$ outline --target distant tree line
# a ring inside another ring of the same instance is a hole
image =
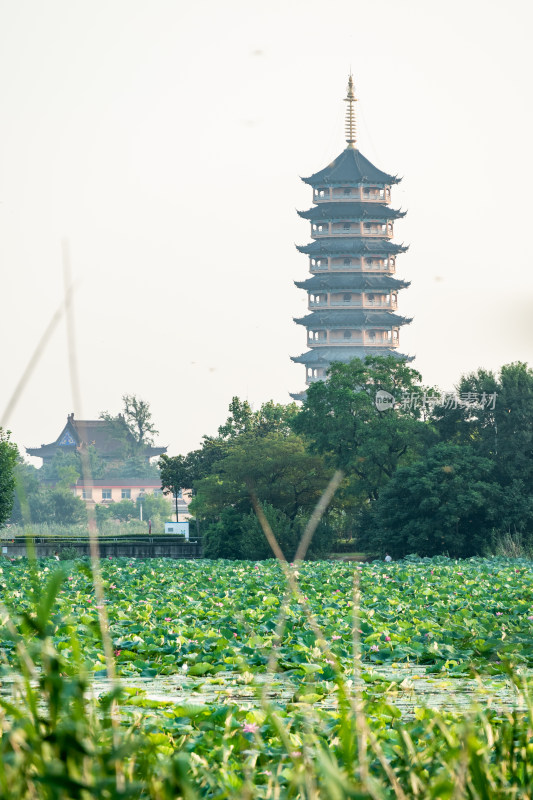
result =
[[[327,381],[311,384],[302,406],[267,403],[255,412],[247,402],[233,397],[226,423],[220,426],[216,436],[205,436],[201,447],[185,456],[163,457],[160,462],[163,487],[176,497],[177,487],[193,488],[192,510],[201,526],[206,557],[263,559],[272,555],[252,508],[251,491],[257,496],[287,558],[292,558],[308,518],[335,469],[341,468],[345,477],[317,530],[309,556],[321,557],[341,546],[382,557],[387,552],[396,558],[413,552],[425,557],[440,554],[463,557],[489,552],[497,540],[506,534],[520,537],[526,546],[533,547],[533,371],[520,361],[503,367],[497,375],[481,369],[462,378],[455,392],[443,398],[437,390],[423,386],[420,374],[406,363],[393,358],[369,357],[346,364],[332,364]],[[378,392],[394,398],[389,405],[375,402]]]
[[[159,462],[162,487],[176,502],[181,488],[190,488],[194,494],[190,508],[200,526],[207,558],[267,558],[272,554],[253,510],[252,495],[258,499],[286,557],[292,558],[308,519],[336,468],[345,475],[316,532],[308,555],[317,558],[346,547],[372,555],[400,557],[413,552],[425,557],[440,554],[463,557],[487,553],[504,537],[514,537],[533,551],[533,371],[521,361],[506,365],[497,374],[481,369],[462,378],[453,394],[442,399],[438,390],[423,386],[420,374],[406,363],[393,358],[369,357],[331,366],[327,382],[312,383],[301,407],[266,402],[257,410],[235,396],[231,402],[228,417],[215,436],[204,436],[201,447],[185,455],[163,456]],[[47,483],[38,480],[33,468],[21,463],[7,432],[0,432],[0,523],[23,520],[26,502],[32,518],[70,524],[83,520],[86,506],[67,489],[81,468],[75,458],[58,456],[46,471]],[[129,500],[96,509],[101,522],[111,513],[126,519],[139,511]],[[138,454],[131,451],[122,465],[126,469],[147,468],[136,461]],[[136,437],[151,436],[149,419],[137,427]],[[95,478],[101,465],[90,447],[88,455]],[[157,512],[145,508],[145,518]],[[20,490],[13,495],[15,477]],[[376,402],[380,395],[391,402]]]

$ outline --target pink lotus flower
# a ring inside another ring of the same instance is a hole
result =
[[[257,733],[259,730],[259,725],[255,723],[251,722],[253,723],[244,723],[243,728],[243,732],[246,733]]]
[[[333,635],[332,638],[332,640],[340,640],[342,637],[339,635]]]
[[[391,641],[391,637],[388,635],[385,636],[385,641],[389,642]]]
[[[165,617],[164,620],[166,622],[170,622],[171,620],[171,618],[169,617]]]

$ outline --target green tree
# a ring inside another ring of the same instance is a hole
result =
[[[240,512],[230,506],[222,509],[217,519],[206,525],[202,539],[204,557],[210,559],[224,558],[229,559],[241,559],[245,557],[242,544],[242,533],[241,524],[243,516]]]
[[[410,553],[426,556],[446,554],[456,557],[479,555],[490,546],[492,529],[497,513],[499,488],[493,479],[493,465],[490,460],[476,455],[469,446],[440,443],[430,449],[424,458],[407,466],[400,467],[382,491],[373,509],[373,522],[368,539],[362,543],[371,552],[388,552],[391,556],[400,557]]]
[[[164,520],[170,518],[172,511],[172,506],[169,500],[162,496],[151,493],[147,493],[137,498],[136,502],[137,516],[140,516],[140,505],[142,504],[143,511],[142,513],[144,521],[159,519]]]
[[[126,423],[136,442],[140,446],[146,446],[154,443],[154,438],[159,433],[154,424],[152,418],[152,414],[150,410],[149,403],[139,398],[135,395],[124,395],[122,399],[124,404],[123,412]]]
[[[122,412],[117,415],[111,415],[106,411],[100,412],[100,418],[108,423],[109,436],[115,440],[121,451],[124,459],[142,455],[148,446],[153,444],[154,438],[158,433],[153,422],[149,404],[135,395],[126,395],[122,396],[123,406]]]
[[[61,525],[72,525],[87,522],[87,513],[85,504],[82,499],[76,496],[67,488],[57,488],[49,490],[47,500],[51,518],[41,521],[47,521],[54,522]]]
[[[81,463],[79,453],[73,450],[66,451],[58,449],[50,463],[44,464],[38,471],[38,477],[41,482],[51,484],[55,484],[61,482],[64,484],[66,479],[71,479],[70,482],[75,484],[82,474]]]
[[[191,484],[191,476],[189,464],[185,456],[179,455],[171,457],[164,453],[160,458],[158,463],[161,475],[161,484],[165,495],[170,494],[174,497],[175,505],[176,520],[178,520],[178,500],[181,490],[185,488],[190,488]]]
[[[30,513],[29,507],[31,499],[41,491],[41,486],[38,475],[39,470],[19,458],[15,467],[15,482],[16,490],[14,496],[14,501],[9,522],[13,524],[24,525],[25,519]]]
[[[291,432],[291,422],[298,413],[298,407],[296,403],[285,405],[275,403],[271,400],[262,404],[258,411],[253,411],[248,401],[242,401],[235,395],[230,403],[229,408],[230,413],[226,423],[218,428],[218,434],[221,439],[233,439],[243,434],[253,434],[259,436],[277,432],[287,434]]]
[[[79,451],[75,450],[66,451],[59,449],[55,454],[51,462],[42,466],[37,472],[38,477],[43,483],[67,486],[74,484],[83,476],[84,468],[88,468],[91,478],[99,478],[103,476],[105,465],[92,444],[85,451],[86,458],[82,465],[82,457]]]
[[[106,470],[104,476],[107,479],[117,478],[126,479],[133,478],[147,480],[160,479],[160,472],[157,464],[149,462],[146,458],[141,455],[135,455],[125,459],[120,465],[114,465]]]
[[[457,387],[458,401],[435,407],[433,415],[437,429],[442,439],[470,447],[476,455],[490,459],[493,465],[493,474],[501,489],[498,506],[499,518],[495,523],[498,530],[526,532],[533,539],[533,371],[523,362],[515,362],[502,367],[498,375],[482,369],[463,377]]]
[[[355,359],[349,363],[333,363],[329,369],[327,382],[317,382],[309,387],[302,409],[292,423],[295,431],[306,436],[313,451],[324,455],[329,463],[344,470],[350,480],[346,483],[345,496],[352,495],[364,502],[376,500],[382,487],[391,479],[398,467],[411,461],[419,455],[434,437],[430,426],[421,420],[421,405],[411,400],[423,396],[424,390],[420,384],[421,376],[404,362],[393,357],[367,357],[364,361]],[[389,392],[397,402],[395,406],[382,411],[376,404],[377,391]],[[406,397],[410,400],[407,404],[399,402]]]
[[[13,506],[15,489],[15,470],[19,455],[17,446],[10,440],[11,432],[0,428],[0,529],[5,525],[11,514]]]
[[[196,496],[190,508],[201,517],[218,516],[223,508],[230,505],[247,514],[251,509],[249,489],[253,488],[261,502],[268,503],[286,514],[289,519],[294,520],[301,509],[312,510],[331,477],[331,470],[326,467],[322,456],[308,453],[303,438],[293,433],[286,435],[275,432],[258,437],[252,433],[242,434],[228,446],[225,457],[216,463],[213,473],[196,483]]]
[[[137,509],[135,503],[131,500],[127,499],[123,499],[120,501],[109,505],[109,514],[111,518],[125,522],[137,517]]]

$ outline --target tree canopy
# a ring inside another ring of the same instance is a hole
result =
[[[141,455],[147,446],[153,444],[154,438],[158,433],[153,422],[149,404],[135,395],[123,395],[122,399],[123,403],[122,411],[118,415],[113,415],[106,411],[100,413],[99,418],[107,422],[109,435],[119,443],[122,451],[122,457],[125,459]]]
[[[0,528],[3,527],[9,518],[13,507],[15,487],[15,469],[19,455],[17,446],[10,439],[11,433],[0,427]]]
[[[327,382],[318,382],[310,386],[300,412],[293,421],[294,430],[306,436],[313,451],[324,455],[328,462],[343,470],[351,480],[351,491],[361,499],[376,500],[382,487],[392,476],[398,467],[415,459],[434,436],[430,427],[420,419],[421,411],[418,403],[410,403],[403,408],[399,402],[402,395],[416,396],[424,393],[420,374],[394,357],[367,357],[365,361],[355,359],[348,363],[334,363],[329,370]],[[377,392],[388,392],[396,402],[388,408],[382,410],[376,400]]]

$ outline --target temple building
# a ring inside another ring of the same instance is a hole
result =
[[[134,444],[134,437],[130,434],[131,440],[114,438],[108,422],[104,420],[76,420],[73,413],[67,416],[67,422],[54,442],[43,444],[38,448],[26,448],[27,455],[43,459],[43,466],[51,465],[57,454],[82,454],[92,447],[97,455],[105,464],[105,476],[97,479],[90,475],[80,477],[70,489],[88,505],[96,503],[105,504],[127,500],[135,501],[148,494],[162,494],[161,479],[156,475],[147,475],[141,478],[123,474],[122,469],[125,459],[125,446]],[[145,445],[140,454],[147,463],[154,457],[165,453],[168,448]],[[184,501],[180,499],[180,513],[186,513],[187,507]]]
[[[110,430],[109,423],[104,420],[76,420],[73,413],[68,415],[66,424],[55,441],[48,444],[43,444],[38,448],[25,448],[28,455],[43,459],[43,465],[50,464],[57,453],[79,453],[90,446],[94,447],[97,455],[108,464],[119,463],[124,459],[124,441],[114,438]],[[146,445],[141,454],[147,461],[151,458],[165,453],[168,448]]]
[[[345,362],[370,355],[394,355],[405,360],[409,357],[398,352],[401,327],[412,320],[397,314],[398,292],[410,284],[395,277],[397,255],[406,251],[407,247],[393,242],[395,220],[402,218],[406,212],[390,208],[391,187],[402,179],[377,169],[356,147],[355,102],[353,79],[350,75],[347,94],[346,137],[347,147],[331,164],[302,181],[313,188],[313,208],[297,213],[310,222],[312,242],[297,249],[309,257],[311,277],[304,281],[298,281],[294,284],[307,292],[309,314],[294,321],[306,328],[308,352],[291,359],[306,366],[306,384],[325,379],[328,366],[335,361]],[[301,393],[292,395],[296,400],[304,397]]]

